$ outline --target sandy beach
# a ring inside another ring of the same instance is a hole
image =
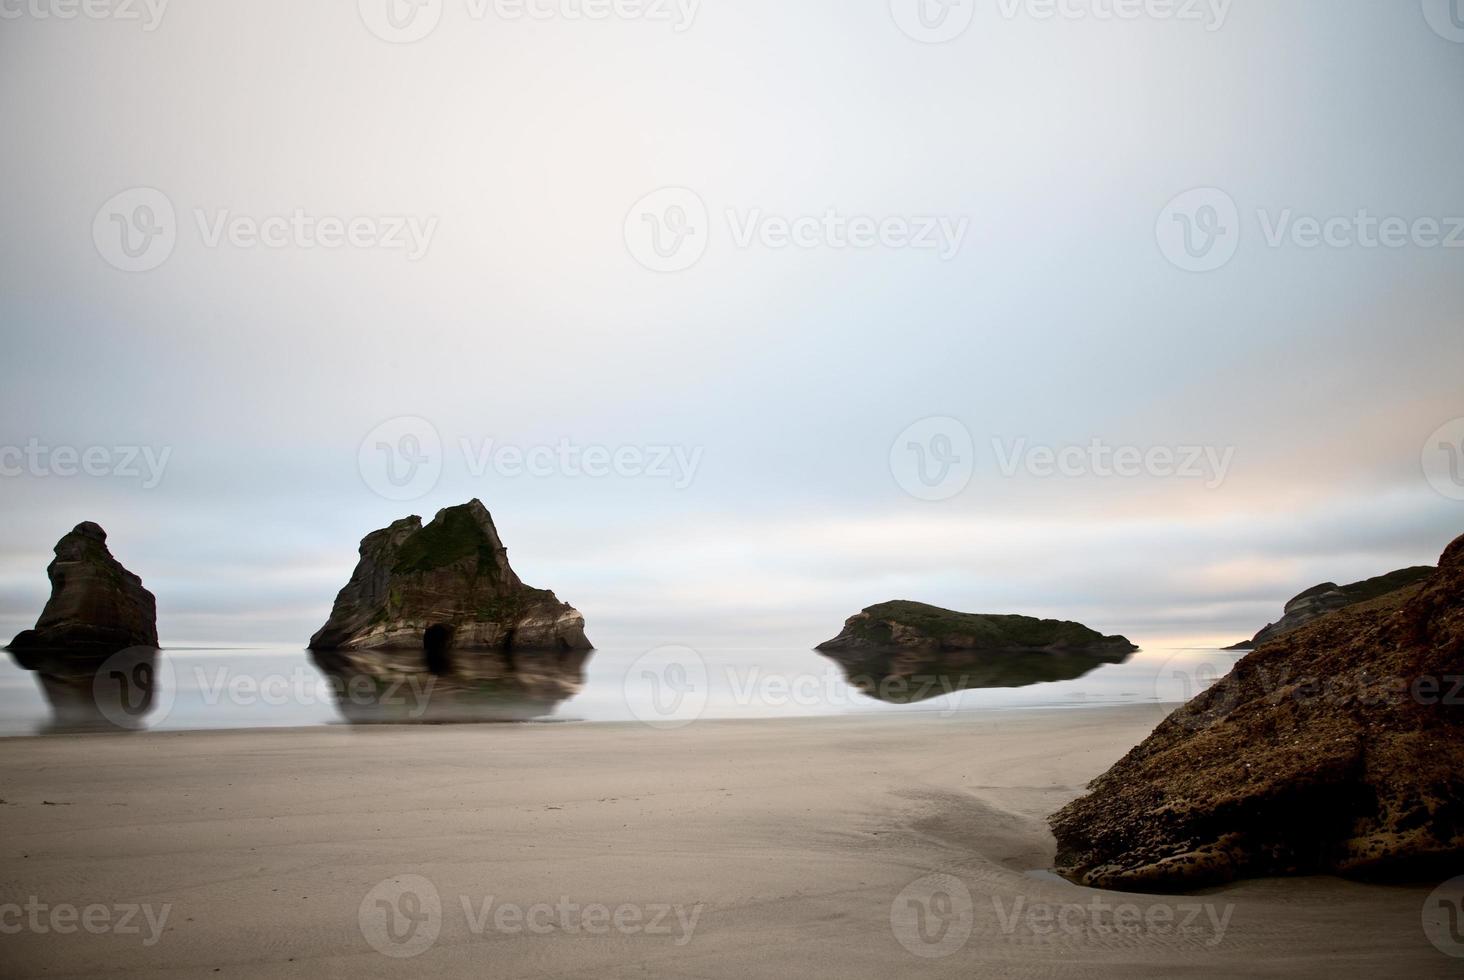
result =
[[[5,976],[370,977],[407,976],[902,976],[1448,975],[1458,964],[1434,950],[1419,925],[1428,888],[1366,885],[1335,879],[1256,880],[1198,895],[1150,896],[1088,890],[1046,875],[1054,845],[1043,820],[1153,728],[1158,707],[704,723],[668,732],[632,724],[326,729],[0,739],[1,941]]]

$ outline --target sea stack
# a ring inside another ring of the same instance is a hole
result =
[[[1090,793],[1052,816],[1059,871],[1084,885],[1131,890],[1189,890],[1245,877],[1331,873],[1372,878],[1426,877],[1435,881],[1464,870],[1464,691],[1464,541],[1462,536],[1443,553],[1441,564],[1421,583],[1337,610],[1269,641],[1241,660],[1230,674],[1164,720],[1152,735],[1089,786]]]
[[[338,705],[352,721],[500,720],[539,716],[581,688],[583,666],[592,647],[585,634],[583,615],[548,591],[525,586],[514,572],[488,510],[477,500],[441,510],[429,524],[413,515],[367,535],[360,545],[358,566],[337,598],[328,621],[309,641],[315,660],[336,683]],[[394,705],[376,693],[390,691],[411,703]]]
[[[1332,582],[1323,583],[1306,590],[1285,603],[1282,618],[1260,630],[1253,639],[1236,644],[1228,649],[1236,650],[1253,649],[1272,639],[1282,636],[1330,612],[1375,599],[1393,592],[1416,585],[1431,576],[1435,570],[1433,566],[1415,566],[1347,585],[1340,586]]]
[[[158,647],[155,596],[143,587],[141,579],[120,564],[106,546],[107,535],[99,525],[85,521],[61,538],[54,549],[55,557],[46,570],[53,590],[35,626],[17,635],[8,648],[17,655],[34,652],[82,655],[108,655],[128,647]]]
[[[1139,649],[1123,636],[1106,636],[1075,622],[1038,619],[1024,616],[962,613],[918,602],[899,600],[874,605],[849,618],[838,636],[819,645],[816,650],[832,654],[865,651],[880,651],[928,654],[944,651],[981,651],[1011,653],[1074,653],[1125,656]]]

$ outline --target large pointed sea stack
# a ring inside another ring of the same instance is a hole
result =
[[[1438,569],[1422,583],[1335,611],[1259,647],[1214,686],[1166,718],[1151,736],[1090,785],[1090,793],[1052,816],[1059,871],[1087,885],[1132,890],[1186,890],[1253,876],[1332,873],[1364,877],[1448,877],[1464,869],[1464,543],[1463,536],[1446,549]]]
[[[55,558],[46,569],[53,591],[34,628],[18,634],[8,648],[19,655],[33,651],[79,655],[107,655],[129,647],[158,647],[155,597],[143,587],[141,579],[122,566],[107,549],[105,531],[93,522],[82,522],[55,545]]]
[[[584,633],[584,616],[550,592],[525,586],[509,565],[507,554],[487,509],[477,500],[441,510],[427,526],[415,515],[367,535],[359,546],[360,560],[348,584],[339,593],[328,622],[310,639],[313,650],[422,649],[431,641],[453,651],[490,650],[583,650],[592,648]]]
[[[506,550],[485,507],[478,500],[443,510],[427,526],[415,515],[367,535],[360,547],[360,560],[351,579],[338,595],[330,619],[309,643],[316,663],[333,679],[341,712],[352,722],[487,721],[519,720],[541,716],[580,690],[591,645],[585,636],[583,615],[548,591],[525,586],[509,566]]]

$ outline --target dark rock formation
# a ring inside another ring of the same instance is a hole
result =
[[[1250,876],[1333,873],[1363,877],[1448,876],[1464,868],[1464,537],[1445,551],[1440,566],[1425,582],[1343,609],[1270,641],[1240,661],[1230,674],[1161,723],[1154,733],[1090,786],[1090,793],[1052,816],[1060,872],[1087,885],[1135,890],[1185,890]]]
[[[1076,623],[1017,616],[967,614],[909,601],[894,601],[871,606],[847,620],[841,634],[815,648],[841,665],[850,684],[872,697],[895,703],[911,703],[971,688],[1014,687],[1079,677],[1104,664],[1124,662],[1138,648],[1121,636],[1107,637]]]
[[[309,642],[317,664],[333,679],[342,712],[352,721],[495,720],[537,716],[581,689],[583,665],[592,647],[585,635],[583,615],[548,592],[523,585],[511,566],[487,508],[475,501],[442,510],[426,527],[415,515],[367,535],[360,547],[360,560],[349,583],[340,591],[328,622]]]
[[[116,561],[107,548],[105,531],[95,523],[83,522],[59,540],[47,572],[53,590],[34,629],[17,634],[8,649],[19,666],[34,672],[53,713],[48,731],[84,731],[140,728],[154,701],[153,671],[158,653],[155,598],[136,576]]]
[[[80,655],[107,655],[129,647],[158,647],[155,597],[143,587],[141,579],[119,564],[106,547],[106,533],[95,523],[83,522],[58,541],[54,558],[47,570],[53,591],[34,629],[18,634],[8,647],[12,652],[49,651]]]
[[[893,601],[871,606],[847,620],[841,634],[815,648],[830,654],[866,651],[904,653],[923,658],[942,651],[978,651],[1019,653],[1084,653],[1097,656],[1129,654],[1139,649],[1122,636],[1105,636],[1078,623],[1010,615],[966,614],[911,601]]]
[[[1228,648],[1232,650],[1254,649],[1269,640],[1286,634],[1326,614],[1415,585],[1429,577],[1436,570],[1431,566],[1417,566],[1396,571],[1342,587],[1330,582],[1320,584],[1299,594],[1285,604],[1282,619],[1263,627],[1251,641],[1243,641]]]

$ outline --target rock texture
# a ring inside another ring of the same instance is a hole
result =
[[[1285,604],[1282,618],[1260,630],[1252,640],[1239,643],[1229,648],[1233,650],[1252,649],[1271,639],[1284,635],[1326,614],[1415,585],[1429,577],[1434,571],[1433,566],[1419,566],[1399,570],[1342,587],[1330,582],[1320,584],[1299,594]]]
[[[14,638],[8,649],[18,654],[41,651],[79,655],[106,655],[130,647],[158,647],[155,597],[143,587],[141,579],[122,566],[107,549],[105,531],[95,523],[83,522],[59,540],[55,548],[55,558],[46,569],[53,590],[34,629],[22,632]]]
[[[1052,816],[1060,872],[1087,885],[1134,890],[1185,890],[1251,876],[1328,873],[1367,877],[1426,875],[1436,881],[1464,869],[1464,542],[1460,537],[1445,551],[1439,567],[1423,583],[1345,608],[1268,642],[1239,662],[1228,676],[1162,722],[1151,736],[1090,785],[1090,793]]]
[[[415,515],[367,535],[360,547],[360,561],[349,583],[340,591],[328,622],[309,642],[314,660],[332,681],[338,706],[352,722],[471,721],[518,720],[540,716],[580,690],[591,645],[585,635],[583,615],[547,591],[525,586],[513,571],[488,510],[475,499],[465,505],[444,509],[426,527]]]
[[[1065,652],[1099,655],[1126,655],[1139,649],[1122,636],[1105,636],[1078,623],[1010,615],[966,614],[912,601],[893,601],[870,606],[847,620],[841,633],[815,648],[826,653],[881,651],[926,656],[943,651],[985,651],[1014,653]]]
[[[411,516],[365,536],[359,548],[360,560],[348,584],[340,591],[329,619],[308,644],[314,650],[424,649],[429,630],[439,626],[447,631],[445,648],[449,651],[590,649],[582,615],[549,591],[526,587],[513,571],[491,517],[481,502],[477,500],[441,511],[424,527],[420,517]]]

